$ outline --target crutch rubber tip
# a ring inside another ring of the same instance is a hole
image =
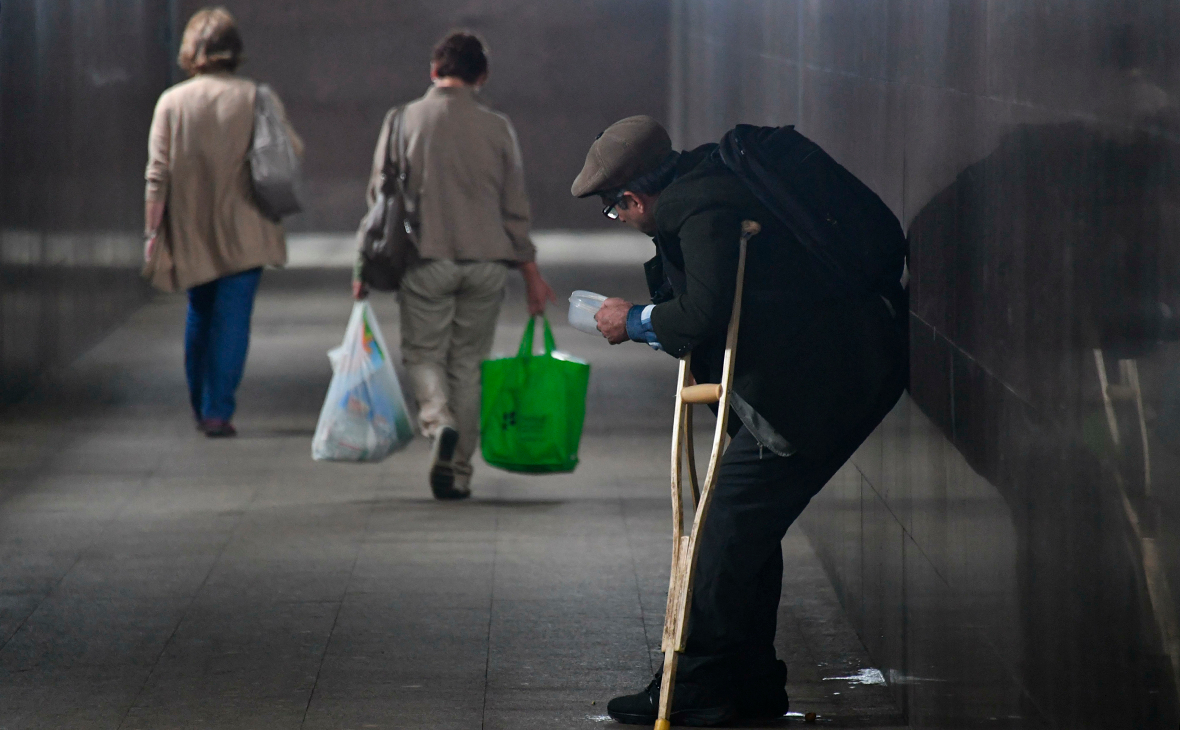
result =
[[[670,721],[666,719],[656,719],[653,730],[670,730],[671,726]]]

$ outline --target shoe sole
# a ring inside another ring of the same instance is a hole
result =
[[[684,710],[672,713],[670,723],[674,726],[708,727],[719,725],[734,719],[738,715],[730,708],[711,708],[696,710]],[[654,725],[657,718],[652,715],[637,715],[613,712],[608,711],[608,715],[617,722],[622,724],[639,725]]]
[[[435,498],[441,500],[454,500],[466,498],[471,492],[454,489],[455,477],[454,469],[451,465],[458,439],[458,433],[453,429],[448,428],[443,430],[439,437],[438,454],[436,461],[430,472],[430,485]]]

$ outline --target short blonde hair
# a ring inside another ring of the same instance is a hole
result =
[[[190,75],[220,71],[234,71],[242,61],[242,41],[233,16],[223,6],[204,8],[193,14],[185,28],[177,60],[180,67]]]

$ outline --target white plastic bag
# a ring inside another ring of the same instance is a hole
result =
[[[408,443],[413,438],[413,430],[400,386],[390,358],[390,354],[369,303],[363,300],[354,305],[342,345],[328,353],[334,372],[312,442],[312,455],[315,460],[350,461],[379,461]]]

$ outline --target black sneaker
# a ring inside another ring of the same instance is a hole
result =
[[[738,716],[735,707],[730,703],[719,700],[715,695],[694,684],[677,683],[673,696],[673,704],[670,721],[673,726],[715,726],[726,722]],[[614,698],[608,703],[607,710],[609,717],[622,724],[653,725],[657,720],[662,675],[658,672],[646,689],[638,693]]]
[[[440,500],[450,500],[463,499],[470,496],[470,489],[465,486],[460,487],[456,486],[453,459],[459,436],[458,432],[453,427],[445,426],[440,429],[435,441],[429,480],[434,497]]]
[[[735,703],[738,714],[742,719],[757,720],[780,718],[789,711],[789,700],[785,687],[787,679],[787,667],[783,661],[777,660],[771,671],[758,676],[744,678],[736,695]]]

